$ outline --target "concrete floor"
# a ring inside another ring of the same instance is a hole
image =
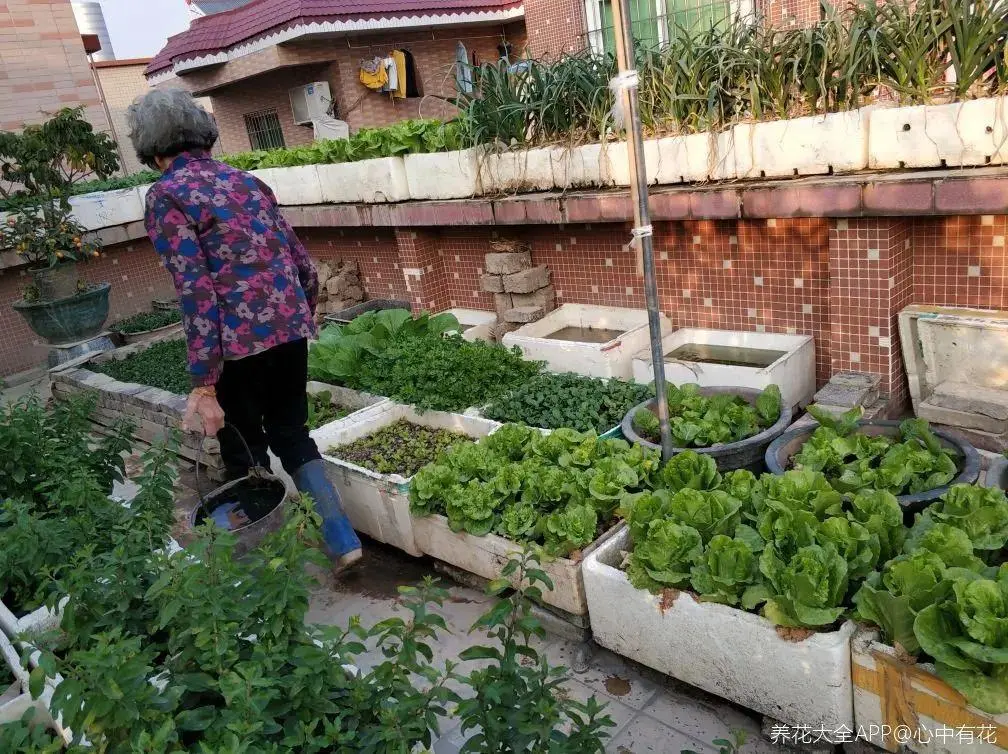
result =
[[[744,754],[779,750],[761,737],[759,717],[596,647],[587,672],[571,673],[564,686],[576,699],[584,700],[593,695],[607,706],[607,713],[615,723],[606,751],[616,754],[678,754],[684,750],[715,753],[714,739],[727,738],[737,729],[747,733]],[[341,580],[330,579],[315,591],[307,620],[313,623],[344,626],[356,615],[366,627],[390,617],[408,615],[399,603],[398,586],[415,584],[428,575],[440,578],[450,597],[438,611],[446,620],[450,633],[441,637],[434,651],[437,665],[456,658],[464,648],[485,642],[485,637],[469,633],[469,628],[493,601],[478,590],[456,584],[437,573],[430,560],[413,558],[391,548],[368,542],[364,563]],[[536,648],[545,654],[551,664],[570,666],[579,644],[550,636]],[[455,754],[465,740],[455,721],[448,720],[433,748],[435,754]],[[365,667],[379,658],[365,655],[359,664]]]

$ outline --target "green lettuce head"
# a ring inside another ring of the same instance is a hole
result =
[[[595,540],[598,518],[595,508],[589,504],[571,504],[562,510],[549,515],[545,525],[545,546],[548,553],[552,555],[565,556],[576,550],[586,547]]]
[[[859,581],[873,571],[879,561],[880,547],[878,536],[859,523],[842,517],[829,517],[819,526],[816,535],[818,543],[825,546],[831,544],[847,562],[849,577],[852,581]]]
[[[638,542],[643,540],[652,521],[667,517],[670,507],[672,496],[667,490],[656,490],[625,494],[620,502],[619,513],[627,522],[632,542]]]
[[[739,512],[742,503],[720,490],[704,491],[688,488],[684,488],[672,496],[668,509],[668,516],[682,524],[691,527],[700,533],[702,539],[706,542],[717,534],[732,535],[740,519]]]
[[[880,547],[879,562],[885,563],[902,550],[906,536],[906,529],[903,524],[903,512],[896,497],[890,493],[882,490],[861,491],[851,501],[847,515],[852,521],[856,521],[878,537]]]
[[[928,511],[930,517],[939,522],[949,524],[963,530],[969,537],[975,550],[988,551],[1001,550],[1008,541],[1008,500],[1002,490],[993,488],[985,488],[972,485],[954,485]]]
[[[734,539],[725,535],[716,535],[710,541],[705,551],[691,570],[691,583],[694,590],[703,600],[717,602],[730,605],[737,605],[742,601],[743,595],[759,578],[758,559],[756,555],[746,542],[740,539]]]
[[[701,557],[703,550],[700,534],[693,528],[668,519],[652,521],[642,541],[636,542],[629,558],[627,569],[628,578],[635,587],[657,593],[664,588],[682,588],[687,584],[693,564]]]
[[[801,548],[787,563],[777,557],[774,545],[769,545],[761,556],[760,568],[772,587],[772,596],[764,608],[764,615],[777,625],[797,627],[816,628],[828,626],[837,621],[844,611],[843,602],[848,586],[847,561],[831,546],[813,545]]]
[[[670,459],[657,473],[656,486],[665,488],[674,493],[686,488],[698,490],[711,490],[716,489],[720,486],[722,479],[714,459],[707,455],[699,454],[693,451],[685,451]]]

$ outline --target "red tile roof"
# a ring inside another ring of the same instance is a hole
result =
[[[348,21],[500,11],[521,7],[523,0],[253,0],[245,6],[193,20],[188,30],[169,38],[166,45],[155,57],[145,72],[149,75],[170,67],[175,62],[219,53],[231,47],[296,25],[317,22]]]

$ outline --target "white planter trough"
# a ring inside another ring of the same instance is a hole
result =
[[[145,197],[148,186],[143,186],[72,196],[70,200],[72,214],[86,229],[93,230],[143,220],[145,208]]]
[[[704,181],[715,176],[722,178],[734,178],[735,174],[732,132],[717,136],[706,133],[682,135],[644,141],[644,152],[648,185],[665,185]],[[610,169],[616,185],[630,186],[629,153],[626,141],[609,145]],[[719,159],[721,150],[725,154]]]
[[[537,148],[504,152],[499,154],[488,153],[479,158],[480,184],[484,193],[493,194],[514,194],[524,192],[551,191],[554,187],[553,166],[553,148]]]
[[[496,313],[473,309],[457,308],[445,310],[445,313],[454,315],[462,327],[461,334],[463,338],[468,341],[482,340],[487,341],[492,340],[492,329],[497,321]]]
[[[530,323],[503,337],[503,344],[508,347],[518,346],[526,359],[546,361],[548,370],[556,373],[573,372],[594,377],[631,379],[632,373],[632,357],[649,343],[648,315],[646,311],[626,308],[580,304],[565,304],[536,322]],[[670,321],[662,315],[662,332],[672,332]]]
[[[551,153],[553,186],[558,190],[585,188],[605,187],[614,185],[611,168],[611,151],[615,145],[589,144],[577,147],[553,147]]]
[[[894,648],[880,642],[877,631],[865,629],[856,634],[851,644],[855,729],[873,744],[892,752],[908,750],[925,754],[1002,754],[1008,747],[1008,715],[990,715],[968,704],[963,696],[935,675],[933,664],[907,664],[899,659]]]
[[[418,557],[423,554],[415,540],[413,522],[409,509],[409,479],[397,474],[379,474],[329,455],[328,448],[349,443],[369,435],[401,419],[424,426],[448,429],[476,439],[486,436],[500,424],[477,417],[433,411],[418,414],[412,407],[388,401],[376,405],[317,430],[313,436],[330,468],[330,478],[338,489],[346,512],[355,530]]]
[[[663,673],[751,709],[789,726],[825,727],[829,732],[844,726],[852,730],[853,720],[850,660],[850,642],[855,626],[849,622],[832,632],[815,633],[801,641],[783,640],[772,623],[757,615],[723,605],[698,602],[685,591],[663,610],[661,597],[634,588],[618,566],[629,543],[629,533],[625,527],[586,558],[582,569],[594,641],[602,646]]]
[[[410,196],[414,200],[439,200],[468,198],[480,193],[479,168],[480,154],[474,149],[460,151],[424,154],[408,154],[404,156],[405,166]]]
[[[45,606],[40,607],[31,612],[18,616],[7,605],[0,601],[0,631],[11,637],[16,637],[21,635],[30,636],[46,632],[59,626],[61,618],[61,612],[51,610]]]
[[[410,197],[409,186],[407,181],[405,163],[401,156],[344,163],[317,165],[322,200],[326,203],[378,203],[407,201]]]
[[[666,379],[676,385],[695,383],[703,387],[736,386],[761,390],[775,383],[781,390],[784,403],[792,408],[803,407],[811,400],[815,390],[815,355],[813,338],[809,336],[694,328],[683,328],[663,338]],[[654,380],[654,370],[650,350],[648,346],[633,356],[633,381],[646,384]]]
[[[325,202],[321,187],[317,165],[306,165],[302,166],[258,169],[251,172],[270,187],[280,205],[308,205],[321,204]]]
[[[746,158],[746,171],[736,170],[738,178],[767,178],[851,172],[865,169],[868,164],[868,147],[869,119],[867,109],[767,122],[752,123],[746,127],[748,141],[735,145]]]
[[[943,105],[877,109],[872,112],[869,143],[869,166],[873,169],[978,166],[1008,163],[1008,97],[971,100]]]
[[[16,680],[6,688],[0,687],[0,726],[20,721],[29,709],[34,709],[33,725],[43,725],[51,730],[65,742],[69,744],[73,737],[70,732],[62,727],[53,717],[49,709],[54,681],[47,680],[45,688],[38,699],[33,699],[29,692],[28,681],[28,672],[21,663],[19,654],[5,634],[0,633],[0,675],[5,674],[4,667],[9,668]]]
[[[513,555],[522,551],[523,545],[494,534],[477,537],[464,532],[452,532],[445,516],[433,515],[425,517],[415,517],[413,521],[416,542],[423,553],[467,572],[489,580],[500,578],[502,569]],[[583,558],[594,551],[617,531],[618,526],[614,526],[583,551],[579,559],[558,558],[539,564],[553,582],[553,590],[543,589],[543,602],[573,616],[584,616],[589,612],[582,575]]]

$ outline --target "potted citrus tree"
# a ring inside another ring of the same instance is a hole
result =
[[[24,298],[13,306],[26,320],[34,332],[53,344],[73,342],[94,335],[101,329],[108,315],[110,284],[89,285],[79,280],[76,263],[99,257],[98,246],[85,239],[86,229],[72,217],[70,201],[74,184],[89,176],[107,177],[119,167],[114,142],[107,134],[98,132],[84,118],[81,108],[66,108],[42,124],[26,126],[22,132],[0,132],[0,195],[13,209],[0,227],[0,244],[4,249],[13,250],[28,267],[33,283],[26,288]]]

